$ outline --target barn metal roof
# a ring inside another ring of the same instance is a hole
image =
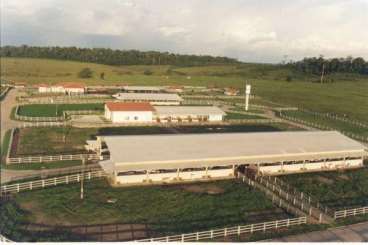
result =
[[[180,96],[176,94],[164,93],[119,93],[115,95],[114,96],[114,97],[120,100],[130,101],[134,100],[149,101],[183,101],[183,100]]]
[[[368,155],[365,151],[365,146],[335,131],[297,131],[293,132],[279,132],[245,133],[199,134],[165,135],[121,136],[103,136],[111,154],[110,161],[101,164],[106,171],[111,171],[116,170],[121,171],[168,168],[168,167],[177,168],[220,165],[235,164],[246,164],[269,163],[282,161],[299,160],[310,160],[322,158],[330,158],[350,156],[350,157]]]
[[[226,113],[219,108],[215,106],[154,106],[155,109],[157,114],[161,116],[165,116],[166,115],[170,116],[191,115],[195,116],[206,115],[226,115]]]
[[[123,86],[123,89],[127,91],[160,91],[164,89],[163,87],[155,86]]]

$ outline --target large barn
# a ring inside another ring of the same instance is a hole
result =
[[[130,136],[100,136],[93,144],[98,153],[107,155],[106,160],[100,162],[101,166],[108,174],[113,185],[133,185],[171,183],[175,183],[183,181],[201,181],[217,179],[235,178],[237,171],[252,170],[264,175],[274,175],[343,169],[358,168],[363,166],[363,159],[367,154],[365,146],[335,131],[297,131],[291,132],[239,133],[211,134],[158,135]],[[102,145],[108,147],[103,149]]]

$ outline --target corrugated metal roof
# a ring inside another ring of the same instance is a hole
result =
[[[140,103],[130,102],[132,103],[126,102],[107,102],[106,104],[107,108],[111,111],[155,111],[154,107],[149,103],[148,102],[144,103]]]
[[[254,164],[262,162],[272,162],[284,160],[306,160],[317,159],[321,157],[360,156],[367,154],[363,145],[335,131],[298,131],[294,132],[280,132],[246,133],[202,134],[167,135],[121,136],[105,136],[104,139],[110,151],[111,156],[109,168],[121,170],[148,169],[163,168],[169,166],[174,168],[179,167],[209,166],[222,163],[223,165],[245,163]]]
[[[131,101],[131,100],[154,101],[183,101],[183,99],[179,96],[177,94],[163,93],[119,93],[115,95],[114,96],[114,97],[120,100]]]
[[[158,91],[163,90],[163,87],[155,86],[123,86],[123,89],[127,91]]]
[[[205,115],[226,115],[226,113],[219,108],[215,106],[154,106],[154,107],[156,111],[159,116],[164,116],[168,115],[169,116],[190,115],[196,116]]]

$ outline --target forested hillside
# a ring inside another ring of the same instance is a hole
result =
[[[325,74],[340,73],[345,73],[368,74],[368,62],[364,60],[364,59],[360,57],[354,58],[350,56],[345,58],[338,58],[326,59],[321,56],[319,57],[304,58],[303,60],[293,63],[288,64],[297,70],[308,74],[312,74],[319,75],[323,73]]]
[[[144,52],[135,50],[115,50],[103,48],[93,48],[61,47],[39,47],[25,46],[26,45],[18,47],[14,46],[5,46],[0,48],[0,57],[17,57],[40,58],[44,58],[76,61],[87,62],[110,65],[165,65],[188,66],[214,65],[219,64],[235,64],[240,62],[235,59],[224,57],[217,57],[205,55],[189,55],[175,54],[166,52],[148,51]]]

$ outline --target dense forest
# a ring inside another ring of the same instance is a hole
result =
[[[43,58],[78,61],[112,65],[165,65],[188,66],[214,65],[219,64],[234,64],[239,63],[237,60],[225,57],[218,57],[203,55],[188,55],[176,54],[165,52],[149,51],[145,52],[134,50],[115,50],[103,48],[88,48],[66,47],[36,47],[23,45],[19,47],[13,46],[8,46],[0,47],[0,57],[20,57]]]
[[[368,62],[363,59],[362,57],[354,58],[350,56],[346,58],[338,58],[326,59],[321,56],[319,57],[304,58],[303,60],[296,62],[290,62],[288,65],[296,69],[297,70],[307,74],[314,74],[316,75],[338,73],[345,73],[368,74]]]

